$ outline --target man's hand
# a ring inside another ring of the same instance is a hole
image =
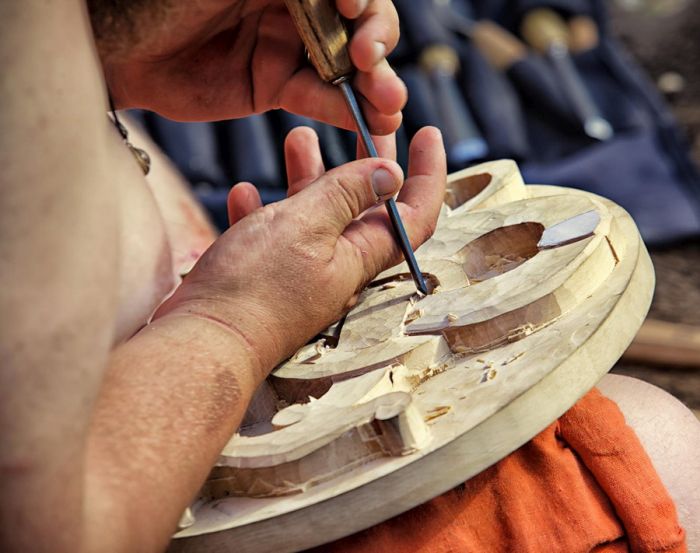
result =
[[[103,2],[92,0],[91,7],[100,52],[109,88],[118,108],[137,107],[150,109],[175,120],[215,120],[241,117],[278,108],[350,129],[354,128],[340,92],[332,85],[322,82],[305,58],[303,45],[282,0],[207,0],[196,2],[177,2],[173,7],[156,10],[137,10],[133,21],[125,25],[110,23],[118,19],[115,14],[99,12],[95,7]],[[349,48],[352,61],[358,70],[353,83],[365,99],[363,109],[374,134],[388,134],[397,129],[401,121],[400,111],[406,100],[406,89],[384,58],[396,45],[399,35],[398,18],[391,0],[336,0],[337,8],[343,16],[354,21],[354,32]],[[126,28],[135,30],[122,36],[113,36]]]
[[[232,197],[245,198],[243,207],[230,209],[235,224],[206,252],[173,296],[158,312],[158,316],[193,314],[218,321],[243,336],[260,365],[261,376],[349,309],[357,294],[376,274],[401,260],[401,253],[395,241],[382,201],[399,191],[402,180],[401,170],[394,162],[380,158],[357,160],[325,173],[316,138],[309,129],[297,129],[287,138],[286,151],[291,198],[256,210],[259,201],[248,184],[234,187]],[[398,206],[414,249],[432,234],[443,199],[446,167],[441,137],[436,129],[427,128],[417,133],[411,144],[408,177],[398,197]]]

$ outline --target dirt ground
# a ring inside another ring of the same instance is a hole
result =
[[[651,256],[656,270],[657,284],[649,316],[662,320],[700,325],[700,241],[670,248],[664,251],[652,251]],[[620,362],[612,372],[633,376],[647,381],[667,390],[686,404],[700,417],[700,369],[676,369],[647,365],[631,364]]]
[[[700,0],[618,0],[610,5],[612,30],[664,91],[679,123],[689,139],[694,160],[700,165]],[[694,241],[650,251],[656,272],[657,284],[650,316],[661,320],[691,324],[700,326],[700,238]],[[680,399],[700,416],[700,369],[673,369],[620,362],[612,371],[637,377],[664,388]]]

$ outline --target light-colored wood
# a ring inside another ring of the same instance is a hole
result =
[[[577,53],[585,52],[594,48],[599,44],[599,34],[597,26],[594,20],[589,16],[580,15],[572,17],[568,20],[569,34],[569,46],[571,51]]]
[[[460,181],[488,173],[489,185],[464,201],[442,211],[435,236],[415,252],[423,270],[430,272],[437,289],[424,299],[415,295],[404,264],[384,273],[363,293],[356,307],[348,314],[330,348],[326,337],[306,346],[274,372],[257,400],[262,405],[228,444],[193,510],[194,523],[180,532],[170,548],[179,551],[215,551],[227,544],[238,551],[292,551],[323,543],[385,520],[449,489],[504,457],[543,429],[595,384],[627,347],[647,312],[653,286],[653,270],[634,223],[624,211],[607,200],[582,192],[553,187],[523,185],[511,162],[499,162],[461,172]],[[514,198],[499,205],[493,199],[499,195]]]
[[[508,68],[518,61],[527,56],[527,47],[517,38],[508,31],[493,21],[487,20],[482,20],[475,23],[472,28],[471,40],[476,45],[480,52],[493,67],[503,70]]]
[[[347,49],[348,35],[332,0],[284,0],[291,15],[298,32],[306,47],[310,59],[322,79],[331,83],[352,73],[353,67]]]
[[[528,12],[523,19],[521,26],[521,34],[528,44],[537,50],[542,53],[546,53],[551,46],[555,44],[561,45],[568,49],[569,45],[569,29],[561,16],[553,10],[548,8],[537,8]]]
[[[527,194],[524,183],[515,162],[511,160],[500,160],[502,161],[487,162],[459,171],[448,176],[446,189],[445,204],[451,209],[460,209],[464,211],[473,211],[527,198]]]
[[[435,71],[454,77],[459,70],[460,65],[458,53],[451,47],[445,44],[438,44],[429,46],[422,51],[419,60],[420,66],[429,74]]]
[[[634,340],[623,356],[626,361],[633,361],[678,367],[700,368],[700,327],[651,319],[647,319],[640,329]]]

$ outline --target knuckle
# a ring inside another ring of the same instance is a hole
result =
[[[351,251],[354,266],[361,268],[362,277],[361,278],[361,286],[370,280],[379,272],[381,263],[376,260],[377,252],[373,242],[366,237],[363,232],[358,232],[353,235],[352,242],[353,247]]]
[[[414,222],[413,227],[415,230],[413,235],[415,238],[415,247],[419,246],[428,240],[435,232],[437,224],[437,219],[434,217],[425,218],[425,217]]]
[[[398,34],[399,22],[399,15],[393,2],[389,0],[374,0],[373,4],[373,12],[377,18],[377,20],[385,24],[386,28],[393,33]]]
[[[282,215],[279,209],[274,204],[270,204],[257,209],[247,215],[247,219],[249,220],[252,227],[256,227],[267,228],[272,226]]]
[[[395,8],[392,3],[389,3],[383,11],[381,15],[382,17],[382,25],[383,29],[387,36],[398,36],[399,32],[399,19],[398,14]]]
[[[389,18],[392,32],[395,36],[397,40],[400,33],[400,22],[398,13],[393,3],[389,2],[388,13]]]
[[[352,239],[355,262],[358,267],[362,267],[364,276],[363,283],[364,285],[376,276],[376,275],[396,261],[401,254],[399,247],[393,240],[379,248],[375,239],[367,233],[366,228],[361,224],[357,224]]]
[[[287,250],[289,254],[289,257],[297,261],[302,261],[305,265],[312,264],[312,265],[321,260],[323,256],[321,255],[320,248],[312,241],[302,238],[293,241],[289,244]]]
[[[425,221],[422,227],[421,238],[421,243],[422,243],[429,239],[434,233],[436,229],[437,223],[435,218],[431,217],[429,220]]]
[[[358,0],[337,0],[336,5],[341,12],[342,12],[344,16],[349,18],[354,19],[360,16],[366,8],[365,2]]]
[[[354,218],[361,210],[360,185],[351,178],[333,177],[326,190],[326,198],[339,214],[349,219]]]

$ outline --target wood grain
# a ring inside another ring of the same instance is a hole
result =
[[[642,326],[632,343],[623,356],[624,360],[677,367],[700,368],[700,327],[691,325],[648,319]]]
[[[294,551],[330,541],[390,518],[447,490],[483,470],[530,439],[570,407],[605,374],[628,346],[647,312],[653,288],[653,269],[632,219],[617,205],[589,193],[548,186],[524,186],[512,162],[495,162],[462,171],[452,185],[474,179],[489,183],[466,199],[443,208],[435,236],[415,252],[424,270],[432,271],[438,285],[434,294],[421,299],[412,292],[405,264],[384,273],[364,293],[341,327],[337,344],[329,348],[322,339],[305,347],[276,370],[247,429],[230,440],[193,510],[194,523],[177,534],[171,551]],[[578,241],[564,236],[560,245],[550,242],[547,249],[536,249],[542,233],[592,209],[600,216]],[[466,350],[443,332],[457,330],[461,341],[480,342],[479,351]],[[319,394],[314,400],[289,392],[295,388]],[[410,335],[412,325],[434,333]],[[271,395],[282,401],[276,411],[270,408]],[[524,260],[498,261],[512,254]]]
[[[332,83],[352,73],[353,67],[347,50],[348,34],[333,3],[329,0],[284,0],[291,15],[298,32],[304,43],[311,61],[323,80]]]

